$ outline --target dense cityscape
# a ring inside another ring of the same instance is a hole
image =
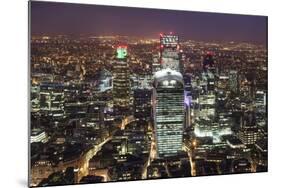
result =
[[[31,125],[30,142],[31,167],[30,186],[47,186],[152,179],[260,172],[267,172],[267,49],[266,45],[245,42],[229,41],[212,42],[187,40],[173,32],[159,33],[159,38],[150,38],[114,35],[110,36],[82,36],[76,37],[65,35],[43,35],[31,37],[31,60],[30,64],[31,74],[30,95]]]

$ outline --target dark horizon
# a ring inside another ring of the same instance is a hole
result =
[[[73,35],[71,36],[90,35],[96,36],[103,35],[115,35],[154,38],[158,37],[161,32],[165,33],[172,32],[178,35],[185,40],[218,41],[225,41],[248,42],[263,44],[267,43],[267,16],[240,15],[236,14],[213,13],[173,10],[142,8],[137,8],[114,6],[93,5],[85,4],[69,3],[49,2],[31,1],[31,8],[30,12],[31,20],[31,35]]]

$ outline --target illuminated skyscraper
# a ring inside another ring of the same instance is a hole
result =
[[[118,46],[117,49],[117,54],[116,58],[117,60],[114,65],[113,76],[113,103],[114,111],[116,115],[123,115],[128,114],[128,113],[130,109],[130,78],[129,67],[127,61],[127,47],[125,46]]]
[[[185,92],[185,98],[184,100],[185,104],[184,102],[185,106],[185,119],[184,128],[186,129],[191,127],[191,103],[192,99],[190,95],[189,97]]]
[[[258,139],[259,141],[260,136],[259,131],[259,129],[256,123],[256,116],[255,112],[246,112],[243,117],[242,119],[242,123],[238,134],[239,139],[246,145],[251,145],[255,144]]]
[[[186,129],[190,127],[191,125],[191,107],[192,99],[191,92],[192,88],[191,79],[191,75],[186,75],[188,74],[184,75],[184,98],[185,114],[185,121],[184,128]]]
[[[159,61],[159,57],[156,55],[154,55],[152,59],[152,69],[151,67],[153,76],[155,73],[156,72],[160,70],[161,70],[161,65]]]
[[[105,69],[106,70],[102,70],[101,73],[99,80],[100,81],[99,88],[101,92],[103,92],[109,89],[112,89],[112,76],[110,72]]]
[[[184,90],[183,77],[179,72],[172,70],[168,68],[160,71],[156,72],[154,79],[154,89],[153,96],[155,104],[154,105],[154,120],[156,132],[157,154],[158,158],[175,155],[182,150],[183,129],[184,121]]]
[[[209,72],[209,74],[207,76],[207,91],[209,92],[213,92],[215,89],[215,77],[213,73]]]
[[[229,73],[229,83],[230,91],[235,92],[233,93],[237,93],[238,89],[238,75],[237,71],[231,70]]]
[[[209,93],[214,91],[215,89],[215,69],[213,55],[211,52],[206,52],[208,53],[204,56],[202,64],[203,69],[202,76],[202,84],[204,85],[203,87],[205,92]]]
[[[169,68],[173,70],[180,71],[179,58],[179,37],[175,35],[171,34],[160,34],[160,59],[161,67],[162,69]]]
[[[230,125],[227,119],[224,114],[220,114],[217,107],[221,98],[217,97],[223,94],[215,91],[219,90],[223,90],[227,85],[226,80],[228,80],[228,76],[227,78],[221,77],[220,79],[216,74],[216,68],[214,64],[213,54],[211,52],[207,52],[203,59],[202,66],[203,71],[202,71],[199,90],[200,90],[198,98],[198,105],[196,111],[197,111],[195,120],[194,131],[196,137],[210,137],[214,143],[218,143],[222,141],[220,136],[227,135],[232,133]]]

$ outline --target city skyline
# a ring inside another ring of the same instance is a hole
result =
[[[111,6],[66,3],[44,2],[36,1],[31,3],[31,31],[32,35],[70,35],[74,36],[87,35],[92,35],[96,36],[103,35],[116,35],[157,38],[160,32],[173,32],[178,34],[185,40],[218,41],[226,41],[247,42],[258,43],[266,45],[267,41],[267,17],[255,15],[248,15],[215,13],[172,10]],[[53,11],[53,15],[48,13]]]
[[[30,41],[30,96],[29,185],[33,187],[155,179],[249,173],[268,172],[268,116],[267,112],[268,88],[268,67],[267,36],[260,34],[267,29],[265,16],[259,22],[260,17],[174,11],[88,5],[34,2],[36,6],[31,6],[31,12],[43,15],[30,20],[34,27],[42,26],[39,30],[47,33],[39,35],[31,32]],[[264,45],[254,42],[242,42],[237,39],[246,38],[250,40],[250,35],[256,40],[265,41]],[[103,33],[98,38],[84,33],[88,32],[92,34],[93,30]],[[233,39],[228,42],[216,41],[218,37],[226,39]],[[109,30],[122,35],[107,36]],[[189,23],[195,27],[186,26],[187,17],[193,21]],[[155,37],[148,37],[150,32],[156,33]],[[207,37],[217,42],[206,42]],[[64,34],[47,34],[60,31]],[[89,22],[96,23],[93,27],[89,26]],[[92,20],[93,11],[97,16]],[[150,18],[142,17],[143,12]],[[199,38],[193,41],[190,36]],[[257,31],[251,35],[253,28]],[[120,21],[124,16],[129,18]],[[137,33],[143,37],[136,37]]]

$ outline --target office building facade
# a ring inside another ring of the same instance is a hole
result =
[[[153,94],[154,102],[154,116],[156,144],[157,150],[157,154],[158,158],[170,156],[177,155],[178,152],[182,150],[183,133],[184,117],[184,91],[183,78],[181,74],[168,68],[157,72],[154,78],[154,84],[155,86]]]

